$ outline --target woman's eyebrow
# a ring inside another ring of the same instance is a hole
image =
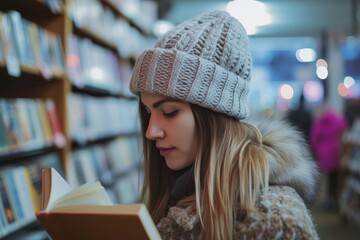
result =
[[[167,102],[181,102],[183,101],[171,98],[166,98],[162,99],[152,104],[152,106],[154,109],[157,108],[163,104]]]

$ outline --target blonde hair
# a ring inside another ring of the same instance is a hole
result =
[[[269,165],[262,147],[262,136],[257,128],[245,122],[241,122],[237,119],[190,103],[196,123],[197,149],[194,166],[195,195],[190,198],[179,202],[182,204],[195,206],[201,225],[200,239],[234,239],[235,223],[240,211],[246,212],[255,210],[256,201],[261,191],[267,191],[269,179]],[[168,169],[151,142],[143,138],[145,167],[144,186],[142,196],[146,203],[156,224],[166,213],[171,203],[170,192],[178,174]],[[147,127],[147,120],[140,105],[140,113],[142,113],[142,130],[144,135]]]

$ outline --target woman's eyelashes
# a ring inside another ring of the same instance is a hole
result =
[[[165,115],[167,117],[171,117],[169,118],[174,117],[177,115],[178,111],[178,110],[167,111],[163,110],[162,112],[164,116]]]

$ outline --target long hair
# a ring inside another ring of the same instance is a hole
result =
[[[257,198],[261,191],[268,191],[269,165],[263,152],[261,135],[258,129],[247,123],[242,122],[237,119],[196,105],[190,104],[195,119],[196,143],[198,149],[195,155],[194,169],[195,193],[191,201],[183,201],[183,204],[190,204],[195,206],[201,224],[200,239],[230,239],[234,238],[236,218],[239,212],[254,211]],[[144,136],[143,140],[145,165],[144,182],[142,197],[146,203],[153,218],[156,223],[165,215],[170,203],[170,192],[177,177],[177,173],[169,169],[156,149],[153,141],[148,141]],[[149,119],[146,117],[146,113],[140,103],[140,111],[143,137],[147,128]]]

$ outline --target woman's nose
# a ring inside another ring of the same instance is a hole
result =
[[[146,133],[146,138],[148,138],[150,140],[154,140],[163,138],[165,133],[163,129],[159,123],[153,116],[151,116],[149,122],[148,127]]]

